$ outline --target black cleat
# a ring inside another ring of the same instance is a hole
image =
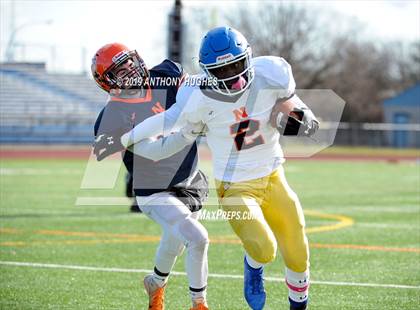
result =
[[[289,296],[290,310],[307,310],[308,308],[308,300],[307,300],[303,302],[296,302],[290,299],[290,297]]]
[[[132,204],[130,208],[130,212],[137,213],[142,213],[142,212],[138,205],[134,203],[135,204]]]
[[[298,307],[291,305],[290,306],[290,310],[306,310],[307,308],[307,304],[302,304],[304,305],[296,306]]]

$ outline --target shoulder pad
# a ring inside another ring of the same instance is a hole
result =
[[[163,75],[171,77],[179,77],[183,75],[184,71],[181,65],[166,58],[163,62],[153,67],[153,68],[149,70],[159,76]]]
[[[252,63],[254,67],[256,76],[263,77],[270,86],[276,87],[294,92],[296,85],[293,76],[291,67],[289,63],[284,59],[280,57],[270,56],[264,56],[253,58]]]

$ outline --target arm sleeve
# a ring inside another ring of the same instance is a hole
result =
[[[165,137],[161,138],[157,140],[149,139],[151,138],[140,141],[133,146],[133,152],[137,155],[144,157],[151,160],[158,161],[171,156],[180,151],[188,145],[191,145],[191,141],[187,139],[183,136],[181,132],[177,132]]]
[[[194,100],[191,95],[192,91],[186,87],[181,87],[178,92],[176,98],[176,103],[174,104],[166,111],[148,118],[139,124],[129,132],[121,137],[121,143],[126,147],[145,139],[159,135],[167,136],[173,132],[179,131],[182,128],[189,122],[196,123],[197,113],[194,113]]]
[[[181,113],[180,107],[174,104],[171,108],[163,112],[148,118],[136,126],[130,131],[125,134],[121,137],[121,143],[126,147],[139,142],[139,141],[156,136],[161,135],[167,136],[174,131],[178,131],[182,126],[184,122]]]

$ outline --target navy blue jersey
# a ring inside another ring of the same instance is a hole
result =
[[[167,190],[186,179],[196,170],[197,162],[197,147],[195,143],[168,158],[158,161],[153,161],[137,155],[133,154],[130,150],[126,150],[123,154],[123,161],[129,173],[133,174],[133,185],[134,191],[137,196],[146,196],[158,192]],[[112,98],[100,113],[95,123],[95,136],[105,133],[119,131],[123,128],[126,132],[147,118],[164,111],[169,108],[175,103],[177,90],[179,85],[173,83],[169,85],[158,84],[148,88],[144,97],[138,98],[123,99],[119,98]],[[169,60],[165,60],[160,64],[154,67],[150,71],[150,78],[177,78],[181,79],[184,73],[181,66]]]

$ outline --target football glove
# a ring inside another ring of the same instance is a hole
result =
[[[319,128],[319,122],[314,115],[308,108],[303,107],[301,108],[296,108],[287,115],[279,111],[273,110],[270,117],[270,122],[282,135],[287,136],[304,136],[311,137]]]
[[[96,137],[93,146],[93,151],[98,161],[100,161],[113,154],[122,151],[126,148],[121,144],[121,137],[124,133],[129,131],[130,129],[124,128],[126,129],[121,128],[111,133],[103,133]]]

